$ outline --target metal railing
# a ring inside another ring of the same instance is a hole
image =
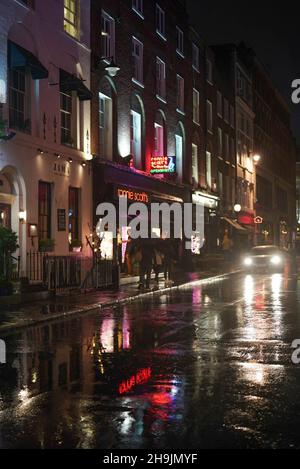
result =
[[[31,283],[44,283],[45,260],[48,256],[48,253],[31,251],[27,253],[27,260],[26,269],[27,273],[26,275],[28,279]]]
[[[113,282],[113,262],[95,257],[67,256],[47,256],[44,260],[44,282],[49,291],[54,291],[68,289],[77,289],[102,288],[111,286]]]
[[[113,282],[113,261],[102,259],[98,256],[90,257],[76,256],[72,255],[66,256],[57,256],[49,255],[49,253],[31,251],[27,253],[27,277],[30,283],[41,283],[51,291],[67,289],[98,289],[112,286]]]

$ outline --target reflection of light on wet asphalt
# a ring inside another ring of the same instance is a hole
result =
[[[245,299],[246,306],[251,306],[253,301],[254,293],[254,281],[252,276],[251,275],[247,275],[244,282],[244,301]]]
[[[284,365],[269,365],[258,363],[242,363],[240,365],[241,369],[240,373],[241,379],[252,383],[258,385],[263,386],[268,384],[270,379],[270,372],[273,370],[284,369]]]

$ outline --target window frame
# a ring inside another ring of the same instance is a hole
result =
[[[195,124],[200,125],[200,92],[195,88],[193,88],[193,121]],[[195,108],[197,108],[197,120],[195,120]],[[195,107],[195,96],[197,96],[196,105]]]
[[[132,10],[139,16],[143,19],[144,19],[144,5],[143,0],[132,0]],[[140,2],[141,7],[139,10],[138,4]]]
[[[192,45],[192,66],[195,71],[199,73],[200,73],[200,50],[198,46],[198,45],[193,42]],[[195,62],[195,55],[196,57],[196,65]],[[195,53],[195,49],[196,51],[196,56]]]
[[[115,19],[110,15],[102,8],[101,17],[101,51],[103,58],[104,56],[104,60],[108,63],[111,58],[115,59]],[[109,33],[105,30],[105,26],[109,24],[110,29]]]
[[[161,58],[157,56],[156,59],[156,96],[161,100],[166,103],[166,64]],[[163,80],[161,74],[161,70],[163,70]],[[160,70],[160,73],[157,72]],[[163,93],[160,92],[163,91]]]
[[[132,38],[132,45],[133,69],[134,67],[132,80],[136,83],[140,85],[144,86],[144,46],[142,42],[134,36]],[[141,55],[139,55],[135,54],[135,46],[139,47],[141,51]],[[135,72],[138,70],[137,76],[135,76]]]
[[[166,16],[165,11],[157,2],[156,5],[156,32],[162,39],[166,41],[167,40],[166,35]]]
[[[177,74],[176,78],[177,84],[177,112],[179,112],[183,114],[185,113],[185,81],[183,77],[181,75]]]
[[[186,57],[185,56],[184,51],[184,33],[182,29],[180,27],[176,26],[176,53],[182,58]]]
[[[213,105],[211,101],[207,99],[206,104],[207,124],[207,132],[210,132],[208,133],[213,134]]]
[[[52,184],[48,182],[40,180],[38,184],[38,232],[39,240],[50,240],[52,237]],[[44,200],[43,211],[42,209],[41,196],[41,192],[43,186],[45,190],[45,202]],[[44,227],[44,220],[46,220],[46,229],[41,229]],[[41,219],[43,219],[43,221],[41,224]]]
[[[64,0],[64,30],[66,34],[67,34],[71,37],[77,39],[79,39],[80,33],[80,1],[78,0]],[[66,17],[66,11],[68,11],[69,15],[73,15],[74,17],[74,22],[70,22],[72,21]],[[71,9],[70,4],[73,3],[75,7],[74,10]],[[67,1],[69,4],[69,6],[66,6]],[[73,29],[73,32],[71,32],[71,29]]]

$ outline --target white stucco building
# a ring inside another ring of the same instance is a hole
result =
[[[11,227],[19,236],[21,267],[21,275],[26,276],[26,258],[29,251],[49,247],[51,240],[55,240],[54,255],[69,255],[73,247],[82,243],[84,253],[89,254],[84,237],[90,232],[90,222],[92,218],[91,159],[90,144],[90,0],[1,0],[0,5],[0,223]]]

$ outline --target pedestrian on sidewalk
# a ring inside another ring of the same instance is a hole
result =
[[[146,243],[145,240],[142,240],[140,246],[140,281],[139,288],[144,288],[149,289],[150,287],[152,269],[155,262],[154,246],[150,243]]]
[[[164,263],[164,255],[162,251],[159,247],[156,247],[154,250],[154,265],[155,279],[156,287],[158,287],[159,277],[159,275],[162,271]]]
[[[230,260],[233,244],[233,243],[229,236],[228,230],[226,230],[223,238],[222,245],[222,249],[224,257],[224,260],[227,262],[231,261]]]

